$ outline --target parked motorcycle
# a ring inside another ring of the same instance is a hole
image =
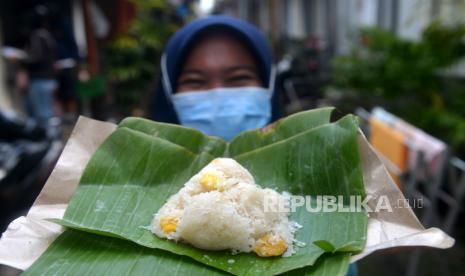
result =
[[[0,113],[0,226],[0,234],[4,231],[11,220],[26,213],[41,190],[53,168],[63,147],[60,122],[57,118],[53,118],[44,125],[39,125],[32,119],[23,119],[13,114]]]

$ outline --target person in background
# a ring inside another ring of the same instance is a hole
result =
[[[246,22],[227,16],[218,15],[195,20],[181,29],[172,36],[168,42],[161,61],[161,80],[155,94],[151,118],[157,121],[180,124],[184,126],[195,128],[206,134],[220,137],[229,141],[241,132],[246,130],[263,127],[281,117],[278,94],[274,90],[275,77],[271,50],[263,33],[254,26]],[[356,265],[351,265],[347,275],[357,275]]]
[[[77,78],[77,71],[78,63],[80,58],[78,49],[71,26],[68,21],[63,16],[55,19],[53,31],[53,36],[56,38],[58,55],[59,60],[55,63],[57,71],[58,88],[57,93],[57,99],[60,105],[60,112],[62,113],[64,119],[68,119],[72,121],[78,116],[78,102],[75,89]]]
[[[54,92],[57,87],[55,64],[58,56],[56,42],[50,31],[49,20],[49,12],[46,6],[38,5],[35,9],[35,28],[31,34],[29,44],[26,50],[28,56],[24,61],[29,75],[28,104],[32,116],[42,123],[46,123],[49,119],[55,115],[53,104],[54,104]]]

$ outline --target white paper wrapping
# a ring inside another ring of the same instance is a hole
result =
[[[0,243],[0,263],[24,270],[28,268],[46,249],[64,229],[59,226],[44,220],[46,218],[62,218],[67,205],[79,182],[81,174],[90,158],[99,146],[115,129],[117,125],[80,117],[53,171],[43,189],[27,215],[14,220],[3,234]],[[352,257],[352,261],[358,260],[377,250],[402,246],[427,246],[439,248],[448,248],[454,245],[454,239],[439,229],[435,228],[424,229],[410,208],[393,208],[393,212],[374,212],[370,213],[366,246],[362,252]],[[360,133],[359,144],[363,165],[364,181],[367,194],[374,197],[385,196],[394,204],[405,199],[401,192],[388,174],[385,168],[363,135]],[[373,208],[374,201],[370,201],[368,205]]]

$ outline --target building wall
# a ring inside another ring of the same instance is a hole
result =
[[[421,37],[421,33],[424,28],[428,25],[432,18],[431,10],[431,6],[432,2],[431,0],[404,0],[399,2],[399,8],[398,27],[397,31],[398,35],[404,38],[415,40],[419,40]]]
[[[227,12],[256,24],[270,37],[278,35],[287,39],[303,40],[309,37],[318,37],[327,44],[333,54],[344,54],[350,51],[352,41],[356,38],[356,32],[360,27],[371,26],[377,26],[394,32],[404,38],[415,40],[420,39],[422,30],[437,16],[447,22],[465,21],[465,2],[454,0],[242,0],[234,1],[222,0],[229,3]]]

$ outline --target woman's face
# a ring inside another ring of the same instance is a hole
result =
[[[245,45],[233,37],[225,34],[214,34],[207,37],[197,43],[192,49],[186,59],[186,61],[177,80],[177,92],[180,93],[190,91],[202,91],[222,87],[264,86],[259,76],[257,65],[252,55]]]

